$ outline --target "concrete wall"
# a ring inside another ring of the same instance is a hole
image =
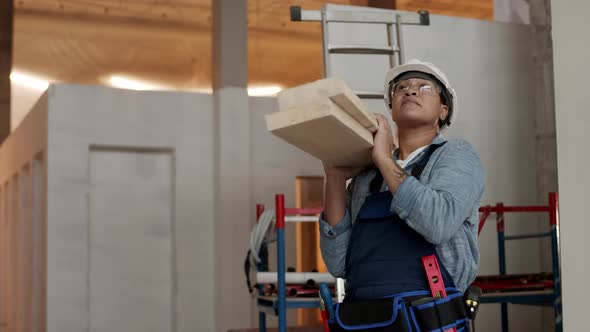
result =
[[[214,331],[212,302],[214,298],[213,249],[213,145],[211,96],[206,95],[164,92],[138,92],[86,86],[59,85],[50,87],[48,94],[48,129],[47,294],[47,331],[110,331],[115,330],[138,331],[196,331]]]
[[[587,153],[587,136],[590,120],[590,99],[588,99],[587,86],[588,59],[590,59],[590,46],[583,40],[590,32],[590,23],[587,18],[590,3],[582,0],[564,2],[552,0],[551,10],[553,33],[557,139],[561,234],[564,326],[565,331],[581,331],[587,329],[588,307],[586,303],[590,295],[590,291],[587,286],[587,277],[590,272],[588,257],[590,249],[586,242],[590,236],[590,228],[586,225],[589,213],[587,192],[590,184],[587,168],[590,159]]]
[[[2,182],[13,181],[13,176],[29,159],[22,156],[43,156],[47,163],[47,180],[43,180],[42,187],[47,187],[47,217],[41,220],[47,223],[46,246],[40,254],[47,262],[47,331],[107,330],[214,331],[256,326],[258,320],[254,304],[244,287],[243,260],[248,249],[249,233],[255,222],[254,207],[259,202],[273,209],[274,193],[285,193],[287,206],[294,206],[295,176],[323,175],[321,162],[267,133],[264,115],[277,110],[276,98],[248,98],[242,88],[221,89],[218,98],[223,111],[215,117],[212,112],[214,96],[171,92],[139,92],[87,86],[53,85],[1,148]],[[3,195],[2,237],[9,237],[5,230],[15,217],[11,215],[20,186],[6,186],[11,195]],[[2,303],[13,301],[19,307],[26,304],[2,274]],[[287,229],[287,264],[295,266],[295,227],[291,223]],[[30,317],[17,318],[14,307],[2,305],[4,318],[12,324],[30,322]],[[273,246],[271,250],[271,268],[275,268],[276,254]],[[16,263],[16,257],[1,260],[3,265]],[[295,324],[296,316],[293,310],[289,315],[290,323]],[[3,258],[14,251],[2,247]],[[276,318],[269,316],[269,326],[277,325]],[[31,275],[30,271],[22,270],[18,276]],[[40,303],[46,303],[42,298],[33,297]],[[223,304],[222,309],[216,310],[216,304]]]
[[[45,262],[46,178],[47,166],[46,162],[47,150],[47,95],[43,95],[20,125],[19,130],[10,135],[0,147],[0,331],[12,331],[18,329],[29,329],[35,331],[44,324],[45,307]]]

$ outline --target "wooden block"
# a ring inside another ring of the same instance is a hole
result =
[[[377,123],[374,115],[366,110],[360,99],[351,91],[343,80],[331,78],[314,82],[283,91],[278,96],[279,107],[280,111],[266,116],[267,127],[272,133],[304,151],[329,164],[336,166],[349,166],[354,167],[365,166],[371,163],[371,150],[373,146],[373,132],[377,131]]]
[[[378,129],[378,124],[374,115],[366,110],[362,104],[361,100],[351,91],[343,91],[342,93],[333,95],[330,96],[330,99],[338,105],[341,109],[345,111],[366,128],[372,133],[375,133]]]
[[[320,80],[282,91],[278,95],[279,111],[286,111],[292,109],[297,109],[304,110],[308,107],[313,107],[319,104],[327,104],[329,99],[336,103],[339,107],[350,115],[366,128],[372,132],[376,132],[378,128],[378,124],[373,114],[368,111],[360,99],[348,86],[344,80],[337,78],[329,78]]]

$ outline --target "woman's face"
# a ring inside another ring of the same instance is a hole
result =
[[[438,123],[439,119],[444,120],[448,114],[448,107],[441,102],[440,89],[429,80],[418,78],[410,78],[398,82],[394,84],[391,91],[392,109],[392,118],[398,127],[403,128],[414,128],[428,126],[439,128]]]

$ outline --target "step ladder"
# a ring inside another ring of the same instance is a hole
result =
[[[414,13],[390,10],[372,10],[367,7],[367,11],[337,9],[332,11],[329,6],[325,6],[320,10],[304,10],[299,6],[291,6],[290,11],[291,21],[304,21],[321,22],[322,29],[324,77],[334,77],[332,62],[332,56],[336,54],[377,54],[389,56],[389,69],[405,62],[402,31],[402,25],[430,25],[430,17],[429,12],[424,10]],[[381,24],[386,25],[387,33],[387,42],[381,45],[351,44],[336,44],[331,42],[329,30],[333,23],[348,23]],[[361,90],[354,90],[355,94],[364,99],[383,99],[383,91]]]

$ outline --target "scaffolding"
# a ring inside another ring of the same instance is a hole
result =
[[[496,213],[496,228],[498,244],[499,270],[499,276],[479,276],[474,283],[484,290],[481,303],[501,303],[501,324],[503,332],[508,332],[508,304],[539,305],[554,307],[554,323],[556,332],[562,332],[562,326],[561,282],[560,273],[559,212],[558,193],[548,193],[548,205],[538,206],[506,206],[502,203],[498,203],[494,206],[488,205],[480,208],[479,232],[481,232],[486,220],[492,213]],[[551,246],[552,272],[522,275],[508,275],[506,269],[506,241],[529,239],[534,238],[550,238]],[[505,235],[505,213],[522,213],[524,212],[538,212],[548,214],[549,232],[517,235]]]
[[[538,206],[507,206],[499,202],[495,206],[487,205],[479,208],[480,216],[478,232],[481,232],[486,221],[491,214],[496,213],[496,227],[498,243],[499,267],[499,276],[479,276],[474,283],[484,290],[480,303],[501,303],[502,332],[508,332],[508,304],[541,305],[554,307],[554,314],[555,332],[562,332],[562,315],[559,253],[559,218],[558,197],[557,193],[550,193],[548,197],[548,205]],[[275,209],[277,245],[277,296],[264,296],[262,287],[259,287],[257,302],[259,313],[259,331],[266,332],[266,314],[273,314],[279,317],[279,332],[287,331],[286,313],[288,309],[313,308],[320,308],[319,298],[288,298],[285,279],[286,272],[285,255],[285,221],[296,222],[313,222],[318,220],[317,216],[322,212],[322,208],[285,208],[284,194],[275,194]],[[552,273],[519,275],[507,275],[506,270],[506,241],[546,237],[551,238]],[[518,212],[539,212],[548,214],[550,228],[549,232],[532,234],[510,235],[505,235],[505,213],[516,213]],[[256,208],[258,219],[264,210],[264,206],[259,204]],[[259,266],[259,271],[266,271],[267,262],[263,261]]]
[[[285,278],[286,274],[285,259],[285,221],[296,222],[314,222],[318,220],[317,216],[322,212],[322,208],[285,208],[284,199],[284,194],[275,194],[275,222],[277,241],[277,296],[264,296],[262,287],[258,287],[258,295],[257,302],[259,310],[259,331],[262,332],[266,331],[266,314],[269,313],[277,315],[279,319],[279,332],[287,332],[286,313],[288,309],[320,308],[319,297],[311,298],[287,298],[287,294]],[[264,210],[264,206],[259,204],[256,208],[258,220]],[[259,270],[266,270],[266,262],[263,261],[259,266]]]

